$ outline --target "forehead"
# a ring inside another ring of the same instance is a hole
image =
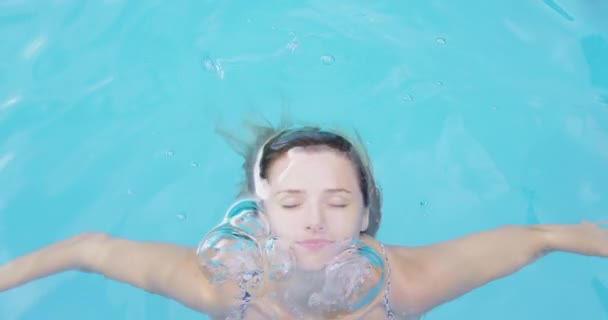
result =
[[[297,147],[291,149],[287,152],[274,160],[270,165],[268,169],[268,179],[271,185],[280,186],[289,186],[294,187],[300,185],[327,185],[348,187],[358,183],[357,171],[354,164],[348,156],[342,152],[326,147]]]

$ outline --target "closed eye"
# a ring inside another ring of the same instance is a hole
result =
[[[280,206],[283,206],[281,207],[287,209],[291,209],[295,208],[299,206],[299,204],[285,204]]]

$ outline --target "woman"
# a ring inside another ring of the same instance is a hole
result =
[[[290,285],[268,282],[263,293],[251,298],[246,309],[239,315],[247,319],[288,318],[395,319],[416,319],[429,310],[496,279],[509,275],[549,252],[562,251],[591,256],[608,256],[608,232],[595,223],[562,225],[506,226],[453,240],[421,247],[385,246],[374,239],[380,223],[380,193],[376,185],[364,151],[342,135],[312,127],[303,127],[289,130],[266,130],[259,132],[257,143],[246,150],[244,196],[253,195],[263,210],[262,214],[268,222],[271,234],[289,244],[301,274],[313,273],[324,268],[333,257],[340,254],[337,244],[346,239],[358,239],[382,257],[384,278],[381,288],[372,300],[358,308],[320,314],[305,308],[298,313],[270,293],[285,290],[297,291],[307,278],[295,276]],[[110,279],[127,283],[152,293],[162,295],[213,317],[224,318],[235,308],[233,297],[238,283],[230,290],[219,290],[200,266],[195,249],[164,243],[149,243],[109,237],[99,233],[87,233],[57,243],[16,259],[0,267],[0,292],[42,277],[72,269],[101,274]]]

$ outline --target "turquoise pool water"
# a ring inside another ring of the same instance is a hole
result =
[[[285,111],[298,120],[358,129],[369,148],[384,195],[384,220],[378,236],[384,242],[417,245],[440,241],[504,224],[565,223],[608,218],[608,4],[604,1],[373,1],[67,1],[34,1],[0,0],[0,263],[82,231],[101,231],[127,238],[194,245],[218,221],[231,201],[240,178],[241,160],[213,130],[217,125],[238,132],[241,118],[261,115],[276,122]],[[490,284],[429,313],[426,319],[608,319],[608,261],[565,254],[553,254],[513,275]],[[201,316],[171,301],[94,275],[67,272],[0,294],[0,319],[197,319]]]

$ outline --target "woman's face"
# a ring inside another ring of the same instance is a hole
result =
[[[261,199],[273,234],[291,244],[297,259],[297,267],[304,270],[319,270],[333,257],[344,248],[339,244],[357,237],[368,227],[369,214],[364,205],[356,169],[352,161],[343,154],[328,147],[298,147],[292,149],[274,161],[268,169],[267,180],[259,181],[257,193]]]

